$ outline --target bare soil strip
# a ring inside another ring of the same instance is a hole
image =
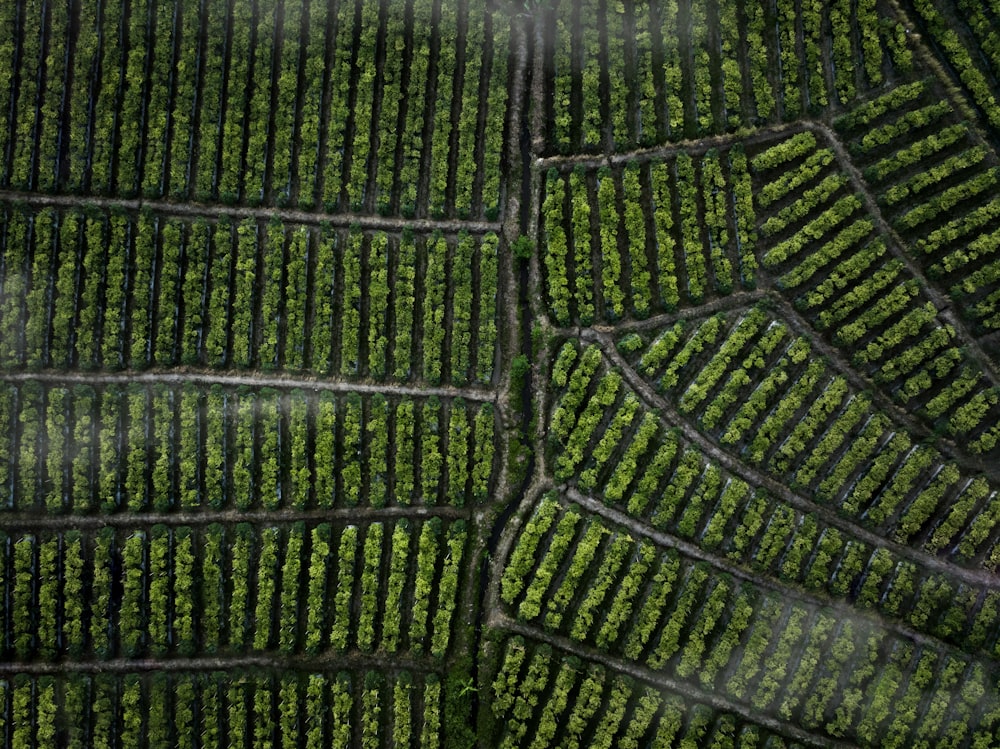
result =
[[[126,528],[147,528],[155,525],[180,526],[201,526],[213,524],[233,525],[239,523],[252,523],[264,526],[302,522],[313,523],[329,522],[349,523],[392,520],[402,518],[424,518],[468,519],[472,511],[451,506],[420,505],[416,506],[397,506],[377,508],[367,506],[304,510],[282,508],[274,510],[204,509],[189,508],[171,512],[121,512],[83,515],[67,514],[41,514],[37,512],[22,511],[0,512],[0,520],[5,532],[64,530],[98,530],[105,527]]]
[[[199,385],[248,386],[254,387],[296,389],[345,393],[382,394],[395,396],[461,398],[476,402],[496,402],[497,392],[451,386],[431,386],[388,383],[361,382],[343,379],[315,378],[275,374],[249,373],[235,374],[216,371],[171,369],[161,370],[106,372],[89,372],[77,370],[10,371],[0,372],[0,382],[19,382],[32,381],[52,383],[93,384],[158,384],[181,385],[191,383]]]
[[[11,190],[0,190],[0,201],[55,208],[93,207],[131,211],[150,209],[159,214],[193,218],[216,219],[223,216],[233,219],[256,218],[260,220],[280,219],[284,222],[316,225],[327,224],[336,227],[359,226],[366,229],[400,232],[407,228],[420,232],[440,231],[446,234],[456,234],[464,230],[475,235],[501,231],[501,222],[453,220],[413,219],[354,213],[326,213],[265,206],[255,207],[143,199],[130,199],[62,194],[53,195]]]
[[[120,674],[142,672],[237,671],[247,669],[294,670],[312,673],[346,670],[377,670],[383,673],[398,671],[425,673],[441,672],[441,664],[434,664],[410,658],[396,653],[387,664],[386,659],[378,656],[353,652],[348,654],[326,653],[315,655],[232,655],[185,657],[143,657],[135,658],[117,657],[104,660],[93,659],[83,660],[77,659],[51,662],[37,661],[0,661],[0,674],[24,674],[41,675],[71,673],[115,673]]]

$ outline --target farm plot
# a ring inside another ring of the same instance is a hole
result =
[[[0,385],[0,418],[6,427],[0,451],[3,458],[4,509],[14,513],[159,513],[231,510],[302,511],[357,507],[371,508],[446,505],[461,507],[487,499],[492,479],[497,428],[492,403],[467,402],[462,398],[388,398],[384,395],[262,388],[185,385],[67,385],[29,381]]]
[[[755,287],[754,210],[746,157],[740,145],[722,150],[713,149],[693,157],[684,151],[671,158],[631,161],[622,168],[586,169],[580,165],[567,173],[552,169],[547,173],[539,223],[550,314],[557,323],[565,326],[575,319],[585,326],[597,321],[618,321],[627,317],[640,318],[730,294],[736,286]]]
[[[1000,737],[1000,444],[1000,387],[991,353],[1000,339],[996,132],[998,0],[550,0],[18,0],[0,7],[0,747],[363,747],[531,747],[993,747]]]
[[[996,131],[1000,130],[1000,105],[997,101],[998,92],[997,83],[1000,72],[1000,48],[996,31],[1000,8],[994,0],[978,3],[967,0],[952,2],[931,2],[927,0],[913,0],[910,4],[916,11],[915,17],[922,21],[939,53],[961,83],[990,127]]]
[[[997,446],[998,389],[963,348],[953,326],[945,321],[904,261],[891,253],[891,239],[878,230],[876,219],[864,210],[864,200],[814,133],[807,131],[790,136],[751,155],[758,214],[766,207],[771,215],[757,226],[761,264],[812,325],[849,354],[852,364],[907,408],[950,435],[958,436],[973,453],[989,452]],[[951,111],[947,101],[918,106],[926,89],[919,81],[866,104],[837,122],[842,129],[857,128],[858,138],[850,143],[853,153],[877,156],[889,144],[903,149],[866,168],[871,180],[907,147],[900,144],[901,135],[926,126]],[[918,247],[937,222],[925,223],[960,202],[975,214],[977,202],[988,199],[988,187],[996,177],[992,168],[927,198],[927,203],[895,196],[892,186],[879,198],[897,231],[924,238],[915,240]],[[883,124],[879,117],[893,101],[918,102],[904,115]],[[970,148],[945,167],[961,170],[957,164],[984,153]],[[932,135],[905,158],[916,158],[922,144],[936,142]],[[960,124],[954,137],[965,138]],[[914,188],[900,185],[900,193]]]
[[[339,524],[296,521],[280,526],[242,523],[181,525],[4,535],[2,546],[5,574],[4,660],[46,662],[68,655],[79,661],[216,654],[221,660],[247,653],[399,653],[441,659],[448,651],[468,534],[465,521],[431,516],[419,519],[402,516],[392,521]]]
[[[493,716],[504,724],[498,747],[526,746],[543,749],[562,739],[599,747],[626,746],[671,746],[674,741],[698,746],[729,745],[738,740],[742,746],[772,745],[771,733],[735,715],[715,710],[703,703],[693,703],[689,694],[664,694],[663,687],[613,673],[600,665],[571,656],[565,657],[548,645],[535,645],[516,635],[504,642],[502,659],[490,692]],[[798,743],[782,744],[787,747],[800,747]]]
[[[13,189],[186,199],[274,205],[296,204],[302,208],[424,216],[497,217],[501,199],[501,167],[508,94],[509,19],[479,2],[444,3],[431,0],[313,2],[198,0],[86,3],[71,14],[71,4],[29,1],[0,9],[0,68],[0,184]]]
[[[785,479],[774,467],[798,459],[798,467],[787,480],[797,486],[799,494],[768,489],[758,475],[719,462],[682,429],[671,427],[645,406],[616,370],[603,367],[598,347],[583,349],[575,366],[576,344],[567,342],[553,368],[553,386],[561,395],[553,404],[548,428],[553,479],[568,483],[577,497],[593,497],[662,543],[699,550],[700,555],[737,564],[756,581],[768,577],[774,584],[853,603],[975,652],[992,653],[990,629],[999,597],[976,575],[963,575],[959,568],[941,568],[930,555],[948,551],[956,562],[994,564],[977,556],[995,545],[996,495],[982,478],[963,478],[954,464],[929,465],[934,452],[909,446],[905,433],[890,432],[888,418],[873,413],[866,397],[855,394],[826,430],[816,428],[815,415],[831,408],[831,397],[820,396],[789,430],[767,471]],[[500,597],[512,604],[532,563],[536,539],[553,522],[555,505],[545,500],[531,526],[518,539],[527,551],[513,554],[500,584]],[[578,558],[580,566],[599,548],[607,548],[612,573],[627,559],[625,542],[596,527],[579,524],[579,513],[570,513],[560,530],[560,555],[577,534],[588,541]],[[529,590],[519,612],[533,620],[546,605],[545,627],[558,628],[578,577],[570,577],[566,589],[547,593],[544,587]],[[607,608],[609,591],[627,589],[610,583],[592,587],[586,609],[566,629],[583,636],[593,616]],[[834,381],[829,388],[837,409],[847,390]],[[909,549],[883,541],[886,537],[911,544]],[[554,575],[561,558],[557,555],[547,570]]]
[[[256,219],[189,220],[144,210],[135,215],[121,211],[29,209],[5,203],[0,238],[3,256],[0,331],[5,342],[0,357],[3,368],[137,369],[189,365],[215,368],[302,371],[323,375],[464,384],[492,382],[497,340],[498,236],[491,232],[484,235],[370,231]]]
[[[855,3],[838,0],[753,0],[749,2],[689,0],[643,0],[631,3],[560,0],[544,18],[549,97],[547,104],[547,150],[552,153],[604,150],[624,151],[641,146],[706,136],[822,113],[834,104],[846,105],[865,92],[908,74],[913,63],[904,28],[885,7],[873,0]]]
[[[645,540],[633,540],[632,534],[550,494],[540,501],[512,553],[501,582],[501,595],[518,621],[558,633],[557,643],[570,650],[576,641],[586,642],[624,662],[640,664],[655,678],[713,693],[752,722],[760,716],[782,718],[823,738],[838,737],[870,746],[905,746],[919,738],[931,742],[988,739],[998,719],[998,692],[991,682],[989,665],[940,644],[919,642],[863,617],[833,614],[823,603],[806,600],[729,575],[717,565]],[[549,689],[554,693],[547,706],[564,714],[568,680],[584,678],[580,691],[593,677],[565,658],[557,669],[544,645],[528,655],[523,644],[511,640],[494,685],[503,706],[515,673],[525,670],[522,702],[532,706],[532,697]],[[633,686],[619,676],[611,681],[605,716],[616,715],[610,727],[598,722],[594,737],[613,731],[627,708],[638,712],[641,700],[632,707]],[[506,698],[516,719],[508,721],[508,731],[516,736],[530,718],[531,710],[517,711],[518,694]],[[940,708],[916,719],[912,711],[931,690]],[[591,599],[606,593],[616,596],[610,606],[594,607]],[[603,691],[599,682],[588,689],[588,704],[597,703]],[[545,619],[535,624],[538,600],[547,601]],[[553,607],[566,613],[565,624],[552,624]],[[537,718],[540,728],[556,718],[543,712]],[[575,730],[572,716],[563,718],[563,730]],[[654,703],[645,710],[656,715],[658,706]],[[980,717],[973,726],[967,721],[972,714]]]
[[[449,739],[444,729],[442,678],[437,674],[401,670],[392,674],[361,670],[352,671],[308,672],[250,668],[233,671],[191,671],[72,674],[66,677],[20,675],[0,680],[0,704],[4,719],[0,735],[11,745],[117,746],[122,747],[158,744],[183,747],[200,746],[242,746],[249,740],[259,744],[274,737],[285,746],[302,746],[311,749],[327,746],[372,746],[383,740],[395,746],[440,747]]]
[[[1000,312],[996,309],[1000,263],[995,257],[1000,221],[1000,201],[995,197],[1000,171],[995,151],[975,138],[967,122],[961,120],[949,105],[934,100],[930,84],[921,81],[875,99],[839,118],[835,123],[846,140],[853,156],[877,194],[882,210],[932,281],[946,289],[972,323],[973,332],[988,333],[1000,327]]]

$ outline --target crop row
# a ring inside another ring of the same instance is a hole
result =
[[[138,384],[103,387],[46,385],[30,382],[0,386],[0,419],[4,425],[0,448],[4,508],[55,513],[129,512],[235,508],[273,510],[447,503],[459,507],[488,496],[494,459],[494,413],[490,403],[476,409],[459,398],[442,403],[438,398],[388,400],[380,394],[368,396],[261,389],[156,385],[150,388]]]
[[[301,747],[309,749],[332,746],[342,747],[413,746],[435,749],[445,745],[441,678],[435,674],[421,675],[403,671],[390,675],[377,671],[339,672],[245,671],[127,673],[120,675],[106,673],[32,676],[21,674],[0,681],[0,741],[13,749],[58,745],[72,749],[95,746],[123,749],[139,746],[172,746],[180,749],[255,746]]]
[[[970,0],[957,0],[957,9],[961,12],[962,19],[974,36],[978,50],[988,63],[988,68],[983,71],[992,75],[995,81],[1000,75],[1000,36],[997,32],[998,24],[1000,17],[1000,4],[993,0],[981,3],[970,2]]]
[[[284,529],[243,523],[233,526],[210,525],[202,528],[155,526],[147,530],[20,534],[0,539],[5,658],[50,660],[65,655],[76,658],[222,654],[276,651],[285,654],[349,651],[445,655],[449,646],[467,536],[465,521],[403,519],[344,526],[294,524]]]
[[[958,77],[989,124],[995,129],[1000,129],[1000,106],[996,98],[996,89],[991,79],[1000,69],[991,71],[982,63],[987,60],[996,67],[1000,62],[995,47],[991,49],[983,47],[971,51],[953,26],[954,22],[946,19],[942,6],[928,0],[912,0],[914,5],[936,47],[944,57],[946,62]],[[956,12],[953,8],[952,17],[963,18],[968,11]],[[982,38],[976,40],[982,45]]]
[[[902,543],[918,545],[935,554],[946,552],[966,564],[985,548],[994,527],[992,489],[985,479],[966,474],[931,447],[923,446],[873,406],[870,396],[855,391],[842,375],[811,353],[807,340],[793,336],[786,325],[755,307],[734,320],[720,314],[706,320],[689,333],[681,323],[659,335],[634,361],[639,373],[676,402],[678,411],[721,445],[819,503],[834,505],[844,515]],[[988,566],[1000,561],[990,552]]]
[[[530,625],[537,615],[530,604],[537,588],[550,609],[565,599],[568,624],[562,627],[545,620],[545,626],[623,660],[643,664],[670,677],[722,694],[748,707],[836,737],[859,741],[866,746],[912,746],[914,741],[964,740],[970,732],[969,715],[980,715],[979,740],[990,735],[1000,717],[1000,701],[986,665],[940,645],[920,645],[864,620],[838,616],[823,606],[765,590],[748,579],[736,580],[713,565],[632,537],[573,505],[563,507],[550,497],[543,498],[513,550],[503,580],[503,594],[520,620]],[[909,713],[932,688],[941,706],[917,723]],[[586,545],[595,526],[612,540],[601,548]],[[593,606],[611,590],[615,598],[609,605]],[[536,691],[545,687],[544,673],[535,675]],[[564,530],[575,525],[587,529],[576,535]],[[559,598],[566,586],[571,593]]]
[[[6,368],[70,367],[115,369],[184,364],[215,367],[307,370],[321,374],[468,383],[492,381],[497,334],[497,236],[388,234],[258,221],[254,219],[187,222],[144,211],[137,216],[76,210],[31,212],[7,205],[0,248],[4,255],[0,325],[4,340],[0,360]]]
[[[930,570],[930,565],[915,564],[882,547],[873,548],[850,532],[751,487],[743,480],[718,466],[675,430],[666,429],[655,414],[639,407],[637,398],[614,371],[598,375],[593,346],[582,354],[579,367],[563,380],[567,389],[555,406],[549,424],[555,477],[619,509],[649,527],[675,536],[781,582],[878,610],[961,646],[991,650],[989,627],[997,615],[995,595]],[[986,551],[985,566],[995,567],[1000,553],[996,537],[997,495],[983,478],[963,478],[956,466],[925,448],[911,448],[905,435],[891,432],[883,416],[863,412],[871,407],[868,399],[855,395],[810,451],[802,451],[803,462],[796,473],[766,467],[776,478],[789,483],[825,465],[816,489],[805,485],[817,506],[834,500],[842,514],[885,535],[894,534],[933,553],[949,552],[956,561],[967,563]],[[830,383],[833,398],[820,394],[808,408],[809,419],[845,399],[847,389],[842,381]],[[599,528],[587,528],[594,549],[604,543],[616,546]],[[784,445],[813,443],[798,424]],[[511,574],[519,578],[528,573],[529,559],[510,563]],[[905,534],[918,521],[927,525],[922,534],[911,538]],[[564,528],[563,551],[576,531],[571,523]],[[864,419],[871,423],[857,437],[849,433]],[[832,498],[823,493],[837,487],[842,494]],[[566,363],[557,361],[556,371],[568,371]],[[778,452],[774,461],[789,458]],[[568,343],[562,355],[575,349]],[[871,429],[880,440],[873,443]]]
[[[519,635],[505,641],[491,690],[493,716],[505,723],[499,746],[505,749],[522,746],[539,749],[555,746],[621,747],[728,746],[800,749],[800,744],[784,741],[753,723],[693,701],[689,695],[665,694],[662,688],[639,682],[628,676],[616,675],[599,665],[556,653],[547,645],[530,645]]]
[[[846,192],[846,181],[834,175],[824,176],[811,165],[815,155],[823,153],[812,133],[805,132],[782,140],[750,159],[763,195],[774,185],[796,184],[800,192],[758,228],[765,248],[761,264],[777,276],[777,287],[790,296],[811,323],[838,346],[852,349],[852,363],[903,404],[939,429],[962,439],[971,451],[983,454],[997,445],[998,394],[978,364],[958,347],[953,328],[946,324],[901,260],[893,258],[873,221],[863,213],[861,197]],[[853,115],[865,138],[892,124],[877,126],[877,110],[867,106],[868,111]],[[922,208],[902,199],[912,213],[900,213],[901,220]]]
[[[0,80],[0,179],[5,186],[23,189],[273,204],[415,215],[498,216],[508,81],[508,20],[480,3],[438,5],[430,0],[383,4],[378,0],[303,4],[273,0],[229,2],[225,0],[86,4],[71,24],[67,7],[50,10],[39,0],[1,10],[0,67],[10,72]]]
[[[567,324],[574,318],[587,325],[597,319],[615,321],[627,316],[644,318],[657,311],[675,309],[679,304],[701,303],[707,294],[731,294],[737,276],[745,288],[755,286],[754,215],[746,158],[739,146],[722,153],[713,150],[696,160],[684,152],[671,161],[631,162],[618,172],[603,168],[593,173],[579,167],[565,177],[554,169],[548,172],[542,206],[542,244],[550,310],[558,323]]]
[[[891,93],[870,102],[865,108],[878,110],[882,123],[872,131],[863,117],[851,112],[837,123],[855,149],[875,132],[892,131],[891,147],[858,157],[867,179],[877,187],[884,212],[909,245],[930,278],[943,285],[981,333],[1000,328],[999,290],[1000,262],[995,255],[1000,224],[1000,200],[996,196],[996,186],[1000,176],[994,151],[974,142],[967,124],[959,121],[946,105],[939,117],[921,127],[895,135],[916,113],[941,104],[926,104],[932,93],[927,85],[922,86],[923,97],[916,100]]]
[[[722,0],[716,8],[703,0],[652,0],[623,4],[560,0],[548,25],[556,31],[546,51],[553,69],[548,117],[550,150],[565,153],[581,150],[619,150],[721,133],[747,126],[798,118],[807,111],[816,115],[833,103],[849,104],[861,93],[883,84],[891,71],[906,74],[913,66],[904,28],[871,0],[855,3],[839,0],[796,3],[786,0],[774,2]],[[834,70],[834,88],[828,91],[826,70]]]

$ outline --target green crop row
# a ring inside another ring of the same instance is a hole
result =
[[[4,301],[0,315],[0,329],[12,332],[2,353],[5,367],[139,368],[183,364],[246,368],[258,367],[407,379],[419,375],[412,364],[415,333],[422,338],[425,360],[419,374],[433,383],[447,376],[456,384],[491,381],[497,336],[498,238],[491,233],[480,240],[462,232],[455,240],[436,235],[420,239],[407,232],[397,241],[384,233],[342,232],[247,219],[235,225],[227,220],[189,223],[143,211],[136,220],[124,214],[74,210],[59,213],[47,208],[36,214],[8,207],[5,242]],[[447,309],[453,310],[451,331],[444,324]],[[361,290],[367,289],[371,304],[361,305]]]
[[[182,748],[254,745],[295,746],[317,749],[326,746],[378,746],[383,740],[397,746],[442,747],[444,706],[440,676],[376,672],[215,671],[202,673],[172,672],[44,676],[19,675],[0,681],[0,738],[15,749],[57,745],[66,747],[163,745]],[[355,729],[361,742],[355,745]]]
[[[828,108],[835,92],[841,105],[883,85],[886,66],[907,74],[912,64],[904,29],[871,0],[853,4],[839,0],[828,5],[816,0],[799,4],[786,0],[770,4],[755,0],[743,6],[728,0],[713,6],[703,1],[647,0],[622,5],[563,0],[546,7],[545,19],[552,25],[554,38],[546,44],[547,70],[553,70],[553,91],[547,106],[550,149],[563,153],[600,150],[608,145],[619,152],[660,143],[731,132],[740,128],[799,118],[805,105],[816,115]],[[835,90],[827,92],[826,71],[833,70]]]
[[[0,151],[13,157],[0,166],[3,183],[14,188],[155,197],[285,205],[295,200],[304,209],[355,210],[496,218],[500,210],[499,167],[503,151],[507,98],[508,19],[475,3],[436,14],[428,0],[415,3],[412,12],[392,7],[381,25],[379,3],[364,1],[357,15],[348,3],[332,8],[266,0],[263,4],[179,1],[155,3],[88,5],[71,25],[64,13],[45,13],[30,6],[4,24],[3,67],[12,73],[0,86],[6,105],[0,125]],[[416,172],[428,155],[431,187],[419,196]],[[369,62],[379,47],[387,52],[381,78]],[[493,40],[484,57],[479,42],[489,29]],[[397,150],[404,155],[398,183],[395,172]],[[69,54],[43,54],[44,43]],[[458,98],[456,122],[452,123],[452,93]],[[450,136],[453,128],[462,134],[453,147]],[[414,54],[404,54],[407,40],[413,40]],[[425,142],[425,122],[435,123]],[[452,158],[463,168],[450,169]]]
[[[511,637],[505,642],[491,690],[492,716],[503,724],[498,746],[543,749],[561,738],[574,747],[588,741],[589,746],[634,748],[644,746],[735,746],[734,741],[742,742],[738,746],[799,746],[776,742],[777,738],[759,726],[726,713],[718,713],[705,704],[692,701],[688,695],[668,693],[625,676],[614,676],[602,666],[580,661],[577,657],[559,658],[545,645],[531,645],[520,637]]]
[[[200,529],[155,525],[151,529],[116,533],[111,528],[87,536],[78,531],[4,538],[4,613],[7,657],[53,659],[67,654],[73,657],[155,656],[276,651],[287,654],[350,650],[393,653],[400,650],[442,658],[448,650],[467,535],[463,520],[445,524],[438,518],[419,521],[402,518],[393,523],[371,523],[367,527],[293,524],[289,528],[210,525]]]
[[[67,388],[30,382],[0,389],[0,419],[9,427],[0,448],[6,508],[76,513],[214,508],[308,509],[365,504],[371,506],[447,503],[456,506],[487,499],[494,463],[494,412],[490,403],[475,409],[459,398],[443,404],[435,397],[389,403],[382,395],[337,397],[326,391],[313,398],[300,391],[199,389],[191,385],[176,387],[108,386],[99,390],[85,384]]]
[[[983,664],[942,645],[925,646],[913,671],[901,668],[892,690],[880,674],[900,664],[897,656],[916,647],[906,637],[849,621],[836,630],[833,619],[816,603],[785,598],[719,572],[711,563],[689,559],[672,549],[662,551],[645,541],[637,542],[571,504],[543,536],[545,548],[526,583],[526,597],[517,610],[519,620],[594,645],[610,655],[642,663],[673,678],[722,692],[759,710],[775,710],[835,737],[853,737],[876,745],[880,737],[895,743],[906,722],[907,697],[935,681],[943,664],[952,670],[959,666],[975,684],[983,684]],[[847,553],[832,581],[855,589],[855,604],[863,608],[878,606],[887,614],[905,617],[917,629],[933,628],[939,636],[968,618],[976,648],[997,614],[995,600],[976,615],[976,591],[957,591],[948,583],[878,549],[870,557]],[[812,558],[821,526],[814,517],[797,518],[789,508],[780,508],[759,524],[762,532],[753,564],[758,570],[778,566],[782,579],[792,583],[802,572],[789,569]],[[550,670],[546,651],[537,652],[533,661],[516,652],[523,643],[511,643],[494,683],[497,714],[517,714],[518,694],[511,691],[517,674],[526,668],[525,694],[545,691]],[[953,681],[940,690],[955,712],[946,719],[931,717],[920,729],[931,735],[956,733],[964,728],[963,704],[980,706],[997,721],[998,695],[994,687],[956,687]],[[588,604],[595,591],[618,591],[598,617],[589,616]],[[832,655],[824,663],[816,657],[793,659],[792,652],[818,652],[825,641]],[[533,590],[549,602],[547,615],[531,604]],[[819,546],[824,555],[835,532],[827,529]],[[945,637],[968,647],[953,628]],[[846,682],[848,688],[839,694],[828,687]],[[817,718],[825,713],[836,717],[825,725]],[[899,690],[900,705],[892,705],[891,696]],[[566,570],[560,579],[552,575],[555,569]],[[806,689],[815,678],[820,690]],[[786,537],[797,537],[786,548]]]

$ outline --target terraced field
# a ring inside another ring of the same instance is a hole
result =
[[[166,0],[20,0],[0,4],[0,747],[604,747],[1000,747],[1000,5],[993,0]]]

